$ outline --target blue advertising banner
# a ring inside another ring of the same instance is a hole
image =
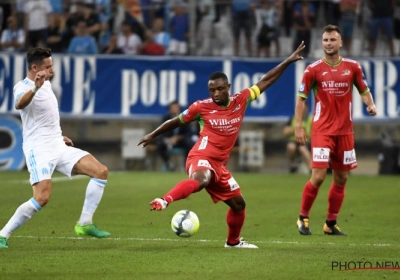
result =
[[[130,118],[135,119],[159,117],[164,114],[170,101],[178,100],[184,109],[195,101],[209,96],[207,88],[208,76],[215,71],[222,71],[226,73],[232,85],[232,94],[255,83],[267,72],[277,65],[281,61],[261,59],[221,59],[158,57],[97,56],[62,56],[54,55],[53,60],[55,74],[52,80],[53,89],[60,99],[60,110],[64,117],[109,118]],[[356,89],[354,93],[353,120],[362,122],[376,120],[385,121],[399,120],[400,108],[399,84],[400,60],[374,60],[359,60],[363,69],[376,103],[379,115],[373,119],[368,116]],[[273,85],[256,101],[251,104],[246,113],[245,121],[259,121],[264,122],[285,120],[293,114],[297,90],[305,68],[310,61],[298,61],[290,66],[278,81]],[[0,52],[0,114],[18,113],[13,107],[12,87],[26,76],[26,63],[24,54],[11,55]],[[311,109],[313,104],[310,99]]]

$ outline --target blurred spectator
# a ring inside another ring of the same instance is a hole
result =
[[[52,9],[50,4],[48,0],[27,0],[24,6],[25,18],[25,22],[26,40],[26,44],[27,48],[34,47],[45,47],[47,44],[47,32],[49,27],[50,15]]]
[[[111,36],[112,35],[110,29],[109,30],[109,25],[107,21],[105,21],[100,23],[100,31],[98,39],[98,45],[100,53],[103,53],[108,47]]]
[[[198,5],[200,16],[198,35],[197,41],[199,42],[198,46],[199,50],[198,51],[198,55],[204,56],[208,56],[212,55],[212,40],[215,35],[213,26],[216,15],[215,12],[215,4],[213,0],[199,0]]]
[[[105,54],[123,54],[123,52],[119,47],[118,49],[117,42],[118,38],[117,37],[115,34],[111,34],[110,38],[107,45],[105,49],[102,50],[102,53]]]
[[[307,145],[299,145],[296,141],[294,136],[295,126],[295,118],[293,115],[289,120],[285,127],[284,126],[283,135],[284,137],[288,138],[288,142],[286,148],[286,150],[289,162],[289,173],[296,173],[298,169],[298,163],[297,157],[299,153],[304,163],[307,167],[310,172],[311,170],[311,158],[310,147]],[[304,116],[303,117],[302,125],[305,130],[308,139],[310,139],[313,116],[309,111],[307,104],[305,104]]]
[[[76,35],[77,36],[73,37],[68,48],[68,53],[73,54],[94,54],[98,53],[97,44],[95,38],[88,33],[86,22],[84,20],[80,20],[82,21],[79,21],[75,29]]]
[[[175,14],[170,21],[170,25],[169,25],[171,37],[170,45],[168,53],[172,55],[186,55],[188,51],[188,47],[187,40],[189,29],[189,17],[186,12],[185,5],[182,3],[177,3],[174,8]]]
[[[140,53],[144,55],[164,55],[165,53],[163,46],[159,45],[156,41],[155,43],[153,32],[150,30],[146,30],[145,35],[145,39],[143,43],[140,48]]]
[[[150,18],[153,23],[155,19],[160,18],[164,18],[165,16],[165,9],[166,1],[164,0],[151,0],[150,13]]]
[[[52,13],[58,13],[62,14],[64,13],[64,9],[67,5],[68,0],[49,0],[50,4],[52,8]]]
[[[25,11],[24,7],[27,1],[28,0],[11,0],[12,5],[12,10],[11,14],[14,14],[17,18],[17,24],[18,28],[24,28],[25,26]],[[27,31],[25,30],[24,30],[25,32]]]
[[[16,52],[17,52],[23,49],[25,42],[25,33],[23,29],[17,27],[17,17],[15,16],[11,16],[7,18],[7,28],[3,30],[1,38],[1,48],[3,51]]]
[[[95,0],[96,9],[95,9],[100,23],[107,22],[109,25],[110,20],[112,16],[111,11],[111,0]]]
[[[117,43],[117,47],[121,49],[122,50],[124,54],[129,54],[131,55],[138,54],[139,49],[142,43],[142,41],[140,37],[132,31],[132,27],[128,21],[124,21],[122,24],[121,28],[121,32],[118,36]]]
[[[336,25],[337,26],[341,17],[341,13],[340,4],[343,0],[330,0],[328,3],[328,24]]]
[[[385,34],[390,56],[394,56],[393,35],[393,18],[395,7],[395,0],[369,0],[369,6],[371,13],[369,34],[370,40],[370,52],[371,56],[375,56],[376,42],[378,37],[379,29],[382,28]]]
[[[394,12],[394,19],[393,23],[394,31],[394,36],[398,41],[400,38],[400,0],[396,0],[396,6]],[[399,54],[400,56],[400,53]]]
[[[308,57],[310,51],[311,41],[311,31],[315,17],[315,10],[313,4],[306,0],[301,0],[300,2],[295,4],[294,9],[294,28],[295,34],[293,42],[293,49],[296,50],[300,43],[304,40],[305,46],[302,54],[304,57]]]
[[[53,53],[60,53],[64,52],[67,48],[68,46],[63,39],[64,38],[65,28],[65,21],[64,16],[60,13],[56,12],[58,13],[53,13],[52,18],[51,16],[48,32],[47,42],[47,46],[51,49]]]
[[[283,0],[283,12],[282,10],[283,15],[282,22],[284,29],[284,36],[289,37],[291,36],[291,31],[293,27],[293,7],[295,3],[296,0]]]
[[[247,56],[252,56],[252,43],[251,39],[252,33],[252,25],[254,18],[254,5],[255,1],[251,0],[250,1],[236,0],[232,0],[232,23],[233,27],[234,47],[234,55],[237,56],[239,55],[239,50],[241,30],[245,31],[244,32],[246,43]]]
[[[340,5],[341,17],[339,22],[339,26],[341,31],[341,35],[343,42],[344,47],[348,56],[352,55],[351,51],[352,45],[352,39],[354,27],[356,20],[356,13],[358,6],[361,2],[361,0],[341,0]]]
[[[170,35],[169,33],[164,31],[164,20],[161,18],[156,18],[153,22],[153,30],[155,42],[156,42],[163,47],[166,54],[170,44]]]
[[[280,21],[280,12],[276,8],[273,0],[260,0],[260,8],[256,10],[260,14],[261,24],[261,28],[257,36],[258,47],[257,48],[257,57],[261,56],[262,51],[265,51],[265,56],[268,57],[270,56],[270,47],[272,40],[275,44],[275,56],[278,57],[280,56],[280,43],[279,41],[280,33],[278,25]]]
[[[91,4],[82,4],[84,5],[79,5],[81,10],[79,21],[83,20],[86,22],[87,30],[88,33],[97,39],[100,32],[100,25],[99,16],[96,11],[95,9],[95,5]]]
[[[175,170],[176,166],[171,162],[170,157],[170,152],[174,149],[182,149],[186,158],[189,151],[193,146],[196,143],[199,131],[197,128],[196,123],[193,123],[193,125],[181,126],[173,130],[163,134],[159,136],[156,140],[157,151],[163,161],[164,165],[164,169],[171,171]],[[180,114],[181,110],[179,103],[176,100],[170,103],[167,115],[163,117],[162,123],[172,118],[176,117]]]

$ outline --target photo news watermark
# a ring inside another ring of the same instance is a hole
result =
[[[331,270],[334,271],[339,271],[360,270],[400,270],[400,262],[398,261],[332,261],[331,264]]]

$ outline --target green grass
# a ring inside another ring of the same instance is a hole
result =
[[[149,212],[149,201],[162,195],[180,180],[186,178],[185,174],[175,173],[132,173],[111,173],[101,204],[95,216],[95,221],[99,227],[112,233],[109,239],[77,238],[74,233],[74,225],[79,217],[88,180],[81,177],[75,180],[54,181],[51,202],[28,223],[16,231],[9,241],[9,249],[0,250],[0,279],[175,279],[376,279],[400,279],[400,272],[392,270],[369,270],[347,271],[332,270],[332,262],[368,261],[372,263],[386,261],[400,262],[399,252],[400,246],[398,227],[399,199],[399,177],[376,177],[350,176],[344,204],[339,219],[342,230],[349,234],[348,238],[323,235],[322,229],[327,207],[327,194],[332,177],[328,177],[319,194],[311,213],[312,236],[300,236],[295,226],[298,214],[302,187],[309,177],[300,175],[235,174],[235,179],[239,182],[247,202],[247,218],[242,234],[245,238],[259,246],[259,250],[229,249],[223,248],[227,230],[225,220],[227,208],[223,202],[214,205],[205,191],[193,195],[187,199],[173,203],[164,212]],[[6,223],[17,207],[32,196],[31,189],[26,180],[28,176],[27,172],[1,172],[0,226]],[[182,209],[190,209],[200,217],[200,230],[194,237],[186,239],[175,236],[170,228],[170,220],[175,212]]]

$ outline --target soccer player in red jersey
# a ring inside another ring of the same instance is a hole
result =
[[[186,164],[186,168],[189,178],[180,182],[161,198],[157,198],[150,202],[151,210],[163,210],[171,203],[186,197],[205,188],[215,203],[221,200],[230,207],[227,214],[226,220],[228,227],[228,236],[224,247],[241,248],[259,248],[255,245],[250,244],[240,238],[240,234],[245,218],[245,211],[246,203],[243,197],[239,186],[226,167],[231,151],[235,144],[247,105],[259,97],[261,93],[274,83],[291,63],[303,58],[298,54],[305,48],[303,41],[294,53],[281,63],[263,76],[260,81],[251,87],[247,88],[236,94],[230,96],[229,91],[231,86],[225,74],[221,72],[215,72],[209,77],[208,86],[210,98],[196,101],[177,117],[167,120],[156,129],[141,139],[138,145],[146,146],[158,135],[193,121],[199,122],[201,130],[199,139],[189,153]]]
[[[358,167],[355,154],[352,115],[352,96],[353,84],[357,88],[362,100],[366,105],[367,112],[372,116],[376,115],[376,108],[360,65],[355,61],[340,56],[339,50],[342,45],[341,34],[339,28],[333,25],[327,25],[322,36],[322,47],[325,54],[323,58],[309,65],[304,72],[296,103],[295,114],[296,121],[295,130],[295,137],[297,142],[303,146],[307,140],[305,132],[302,126],[302,119],[306,100],[312,90],[315,100],[314,118],[312,124],[311,146],[312,150],[312,173],[311,178],[305,185],[302,196],[300,214],[296,224],[301,235],[312,235],[309,226],[309,213],[320,187],[325,179],[330,160],[333,173],[333,180],[328,197],[328,208],[326,222],[323,227],[324,234],[346,236],[337,225],[337,217],[343,202],[345,187],[350,170]]]

